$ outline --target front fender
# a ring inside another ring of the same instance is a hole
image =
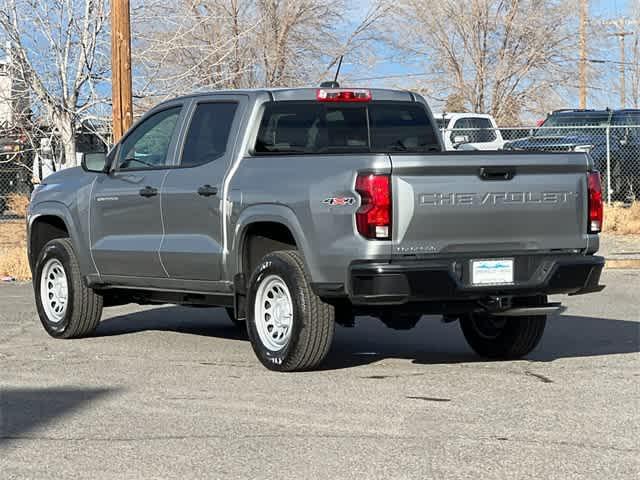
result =
[[[41,218],[47,216],[58,217],[64,222],[77,257],[82,274],[85,275],[97,272],[90,257],[88,231],[82,229],[74,219],[71,211],[66,204],[58,201],[44,201],[31,206],[28,213],[27,222],[27,251],[32,271],[36,258],[32,256],[31,248],[32,230],[35,223]]]

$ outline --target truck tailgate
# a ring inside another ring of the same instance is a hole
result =
[[[590,168],[590,159],[584,154],[574,154],[473,152],[425,155],[391,155],[392,166],[393,216],[393,255],[425,255],[437,253],[495,253],[500,255],[521,251],[538,251],[581,250],[587,247],[587,173]]]

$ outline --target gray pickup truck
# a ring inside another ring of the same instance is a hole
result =
[[[412,92],[377,89],[306,88],[227,91],[187,96],[162,103],[143,116],[108,154],[86,155],[81,168],[59,171],[34,190],[28,215],[28,246],[38,312],[45,330],[57,339],[90,336],[99,323],[103,307],[128,303],[226,307],[231,320],[246,329],[256,355],[267,368],[284,372],[317,368],[329,352],[336,323],[353,327],[356,314],[374,316],[393,329],[412,329],[424,314],[439,315],[447,322],[458,321],[471,348],[484,357],[511,359],[529,354],[539,342],[548,317],[563,307],[546,299],[548,294],[583,294],[597,291],[604,258],[596,256],[603,216],[600,180],[589,156],[583,153],[445,152],[433,118],[425,100]]]

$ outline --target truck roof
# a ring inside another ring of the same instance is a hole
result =
[[[220,95],[243,94],[252,96],[269,95],[273,101],[316,101],[317,92],[321,87],[305,87],[301,88],[267,88],[245,89],[214,90],[194,93],[173,98],[160,103],[159,105],[169,102],[181,99],[189,99],[215,95]],[[341,85],[340,90],[366,89],[370,91],[373,101],[381,100],[384,101],[407,101],[412,102],[417,101],[416,94],[406,90],[375,88],[349,86],[343,87]]]
[[[434,117],[439,119],[442,118],[449,120],[455,116],[460,117],[467,117],[482,118],[493,119],[492,114],[469,112],[432,112]]]
[[[625,113],[640,113],[640,109],[633,108],[613,109],[572,109],[568,108],[566,109],[559,109],[555,110],[550,113],[552,115],[568,115],[583,114],[587,115],[596,113],[597,114],[605,114],[610,113],[614,114]]]

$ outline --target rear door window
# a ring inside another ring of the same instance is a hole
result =
[[[437,138],[424,107],[418,103],[398,102],[383,102],[368,104],[326,104],[315,102],[272,102],[266,105],[254,151],[257,154],[367,153],[374,152],[423,152],[440,150]]]
[[[224,156],[226,149],[231,127],[237,107],[237,103],[227,102],[210,102],[198,104],[192,118],[183,148],[180,167],[193,167],[214,161]]]

